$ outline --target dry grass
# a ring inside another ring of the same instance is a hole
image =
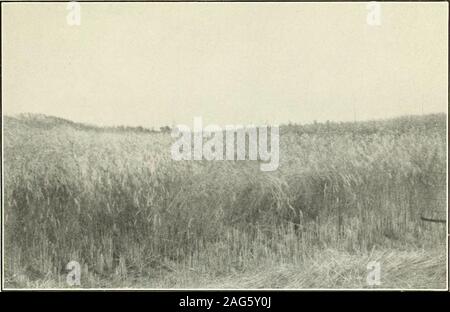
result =
[[[446,287],[446,259],[445,252],[440,253],[420,251],[405,251],[387,250],[383,252],[352,254],[345,252],[339,252],[333,249],[327,249],[314,258],[309,259],[301,265],[283,264],[276,266],[265,266],[251,272],[240,274],[231,275],[207,285],[207,288],[272,288],[305,289],[321,289],[326,288],[331,289],[370,288],[387,288],[414,289],[418,288],[441,289]],[[369,286],[366,280],[368,272],[367,264],[377,260],[380,264],[380,273],[381,284],[377,286]]]
[[[226,287],[230,285],[252,287],[363,287],[359,271],[374,254],[387,260],[388,287],[410,287],[426,288],[442,284],[445,265],[440,257],[428,262],[426,256],[443,250],[446,235],[444,226],[420,222],[421,212],[445,211],[446,169],[446,115],[436,115],[390,121],[353,124],[318,124],[306,127],[285,126],[281,133],[279,170],[269,173],[261,172],[257,163],[246,161],[189,161],[175,162],[170,157],[170,134],[124,131],[106,131],[63,124],[42,124],[30,118],[7,119],[4,126],[5,240],[6,287],[65,287],[65,265],[72,260],[80,261],[83,268],[82,287],[132,286],[149,285],[179,287],[194,285],[201,287]]]
[[[351,289],[355,288],[366,289],[446,289],[446,258],[445,249],[429,251],[424,250],[402,251],[392,249],[367,253],[351,253],[334,249],[325,249],[314,253],[303,261],[295,264],[289,261],[285,262],[261,261],[253,266],[242,270],[218,274],[212,270],[202,271],[175,265],[168,270],[160,271],[153,275],[122,278],[117,275],[113,275],[102,278],[87,272],[83,271],[83,287],[94,288],[102,287],[113,288],[144,288],[157,289],[164,288],[193,289],[197,288],[218,289],[259,289],[263,288],[284,289]],[[30,272],[16,273],[14,280],[10,283],[9,287],[40,288],[53,288],[68,287],[63,276],[56,280],[52,277],[30,278]],[[369,271],[366,264],[377,260],[380,264],[380,277],[381,285],[368,286],[366,279]]]

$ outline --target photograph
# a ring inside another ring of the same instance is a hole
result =
[[[236,291],[264,291],[256,295],[224,297],[219,301],[191,294],[176,299],[177,307],[217,308],[236,307],[272,308],[274,302],[268,292],[309,291],[448,291],[448,90],[449,2],[348,2],[106,1],[64,2],[2,1],[1,6],[2,260],[1,291]]]

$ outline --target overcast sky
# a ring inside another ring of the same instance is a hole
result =
[[[148,127],[166,124],[192,124],[194,115],[203,117],[204,123],[231,124],[251,124],[343,120],[384,118],[393,116],[447,111],[447,47],[448,3],[381,3],[381,26],[371,26],[367,24],[368,4],[360,3],[81,3],[81,26],[69,26],[66,21],[68,11],[65,3],[2,3],[2,56],[3,110],[8,115],[25,112],[40,113],[101,125],[140,125]]]

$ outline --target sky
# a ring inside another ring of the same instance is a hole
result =
[[[448,80],[448,2],[424,3],[380,3],[379,25],[370,25],[366,20],[374,11],[363,2],[345,3],[81,3],[80,25],[68,25],[67,17],[71,12],[65,3],[2,3],[2,101],[4,114],[40,113],[98,125],[123,125],[152,127],[181,124],[192,125],[194,116],[202,117],[204,123],[217,125],[304,123],[315,121],[347,121],[388,118],[401,115],[447,112]]]

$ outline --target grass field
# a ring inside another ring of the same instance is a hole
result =
[[[66,264],[74,259],[81,264],[81,287],[216,288],[446,288],[446,224],[423,222],[421,216],[446,219],[447,134],[445,114],[438,114],[358,123],[317,123],[309,125],[285,125],[280,128],[280,166],[276,172],[261,172],[256,161],[173,161],[170,155],[171,133],[127,128],[98,128],[49,117],[26,115],[18,117],[4,117],[4,263],[6,287],[66,287]],[[381,285],[367,285],[368,263],[373,261],[380,263]]]

